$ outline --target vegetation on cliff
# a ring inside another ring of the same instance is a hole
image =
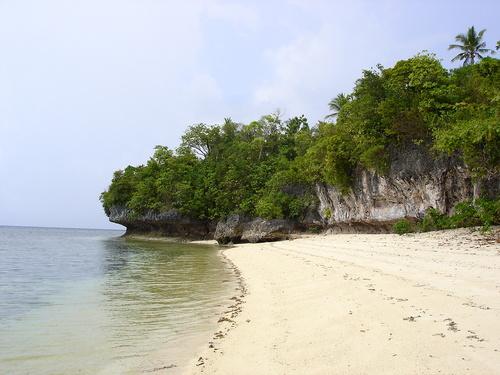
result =
[[[233,213],[270,218],[284,218],[301,219],[310,205],[314,203],[313,185],[317,182],[324,182],[345,191],[350,189],[354,169],[361,167],[384,174],[390,165],[389,149],[410,143],[421,144],[437,156],[441,154],[456,155],[462,158],[476,179],[498,175],[500,166],[500,60],[492,58],[483,58],[480,62],[449,71],[445,69],[434,55],[423,52],[410,59],[399,61],[391,68],[378,67],[364,71],[350,94],[341,94],[330,102],[331,113],[326,119],[311,127],[303,116],[282,120],[278,114],[267,115],[249,124],[239,124],[227,118],[221,125],[199,124],[189,127],[176,151],[157,145],[153,156],[145,165],[131,166],[115,172],[110,188],[100,196],[106,211],[113,206],[125,207],[137,214],[150,210],[159,211],[175,209],[190,217],[206,220],[216,220]]]
[[[200,219],[215,220],[234,212],[254,216],[299,218],[313,196],[307,189],[301,189],[300,194],[287,193],[281,189],[288,183],[297,182],[296,176],[299,172],[294,172],[294,161],[307,152],[313,142],[313,133],[304,117],[296,117],[283,122],[278,115],[269,115],[247,125],[238,124],[229,119],[219,126],[210,126],[203,124],[191,126],[182,138],[182,143],[175,152],[165,147],[157,146],[153,157],[144,165],[136,167],[129,166],[125,170],[115,172],[112,182],[108,190],[102,194],[102,201],[105,209],[115,206],[124,206],[139,214],[147,210],[158,211],[176,209],[188,216]]]
[[[417,221],[411,221],[407,219],[403,219],[396,222],[393,226],[394,232],[401,235],[414,232],[425,232],[438,230],[480,226],[482,231],[489,231],[492,225],[500,223],[500,199],[493,200],[482,198],[475,201],[476,202],[468,201],[460,202],[455,206],[453,215],[448,216],[440,212],[433,208],[427,210],[424,217]]]

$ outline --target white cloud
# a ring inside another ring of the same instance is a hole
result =
[[[329,96],[333,96],[338,92],[348,89],[352,82],[351,77],[346,77],[341,69],[343,63],[342,46],[336,35],[333,27],[324,26],[316,33],[302,36],[288,44],[274,51],[268,51],[268,57],[272,68],[273,74],[271,78],[261,84],[254,92],[254,99],[257,104],[266,107],[279,107],[288,112],[292,111],[296,114],[304,113],[315,120],[326,114],[326,104]]]
[[[354,1],[316,2],[313,7],[307,9],[305,0],[290,0],[304,13],[304,17],[315,17],[316,27],[313,31],[303,32],[297,37],[276,49],[267,51],[270,74],[255,88],[253,96],[254,102],[266,111],[278,107],[291,115],[305,114],[312,123],[322,119],[328,112],[328,101],[339,93],[351,91],[357,78],[359,78],[363,69],[367,69],[385,61],[381,60],[384,56],[394,57],[394,46],[392,52],[390,40],[395,37],[393,31],[381,23],[372,4],[364,1]],[[386,46],[381,49],[380,41],[386,41]]]

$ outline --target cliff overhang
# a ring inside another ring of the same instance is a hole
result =
[[[323,183],[316,184],[314,188],[317,199],[317,205],[310,208],[302,220],[293,220],[279,219],[269,220],[241,215],[231,215],[218,221],[200,220],[188,217],[175,210],[160,212],[148,211],[139,215],[124,207],[111,207],[108,212],[109,220],[127,227],[127,234],[154,234],[162,236],[189,239],[215,239],[221,244],[244,242],[276,241],[290,238],[292,234],[312,230],[316,231],[327,230],[338,232],[389,232],[394,222],[403,219],[420,220],[429,208],[433,208],[444,214],[452,214],[454,206],[459,202],[475,198],[479,195],[496,198],[500,191],[500,176],[492,176],[481,181],[474,181],[470,172],[458,157],[436,157],[426,147],[410,144],[390,150],[390,169],[383,174],[361,168],[356,168],[352,174],[352,184],[350,190],[346,193],[333,186]]]

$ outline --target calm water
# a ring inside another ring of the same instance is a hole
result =
[[[206,344],[208,334],[214,329],[217,318],[235,287],[234,276],[220,257],[215,247],[125,240],[118,231],[0,227],[0,374],[110,374],[136,373],[174,364],[178,366],[196,355],[200,345]]]

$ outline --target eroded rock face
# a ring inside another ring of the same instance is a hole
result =
[[[216,229],[214,235],[214,239],[220,244],[236,243],[240,242],[243,234],[244,226],[250,220],[242,215],[231,215],[224,220],[220,220],[217,224]]]
[[[354,172],[352,189],[344,196],[337,188],[324,184],[316,184],[315,189],[319,204],[308,208],[304,218],[300,222],[287,220],[266,220],[259,218],[251,218],[240,215],[232,215],[218,222],[202,221],[187,217],[174,210],[158,213],[150,211],[138,216],[126,208],[113,206],[107,213],[111,221],[127,227],[127,233],[154,234],[170,237],[178,237],[188,239],[216,239],[220,244],[247,242],[276,241],[289,238],[291,233],[305,231],[308,227],[316,230],[327,229],[334,232],[385,232],[390,231],[394,222],[403,218],[418,219],[422,217],[427,209],[433,207],[443,213],[451,214],[456,203],[472,198],[478,192],[466,167],[456,158],[444,157],[435,159],[426,148],[414,145],[408,145],[403,148],[391,151],[391,168],[385,176],[359,168]],[[500,178],[497,176],[481,183],[481,194],[496,198],[500,192]],[[290,185],[287,189],[288,194],[300,196],[307,193],[307,187]]]
[[[169,237],[177,237],[185,239],[208,239],[212,238],[215,227],[212,223],[193,219],[185,216],[174,210],[157,213],[152,211],[149,211],[141,215],[136,215],[129,209],[122,207],[112,207],[109,211],[109,221],[120,224],[127,228],[127,234],[151,234]]]
[[[373,232],[387,230],[393,222],[403,218],[421,218],[427,209],[433,207],[443,213],[450,214],[455,204],[461,201],[473,198],[473,184],[470,174],[463,164],[456,159],[446,157],[435,159],[422,147],[411,145],[403,149],[391,151],[391,166],[387,175],[382,176],[370,171],[359,169],[355,172],[352,190],[348,194],[342,195],[339,190],[334,187],[323,184],[317,184],[316,191],[319,201],[318,211],[327,226],[342,231],[358,231],[364,229]],[[499,193],[499,179],[493,179],[484,184],[487,190],[482,192],[493,196]]]
[[[288,239],[296,226],[294,223],[288,220],[277,219],[271,220],[266,220],[259,218],[257,218],[246,224],[243,231],[241,239],[252,243],[261,242],[274,241]]]
[[[220,244],[236,243],[243,242],[250,242],[254,243],[258,242],[282,240],[289,238],[290,234],[296,229],[297,224],[288,220],[266,220],[259,218],[252,219],[241,215],[230,215],[227,219],[219,221],[213,238]]]

